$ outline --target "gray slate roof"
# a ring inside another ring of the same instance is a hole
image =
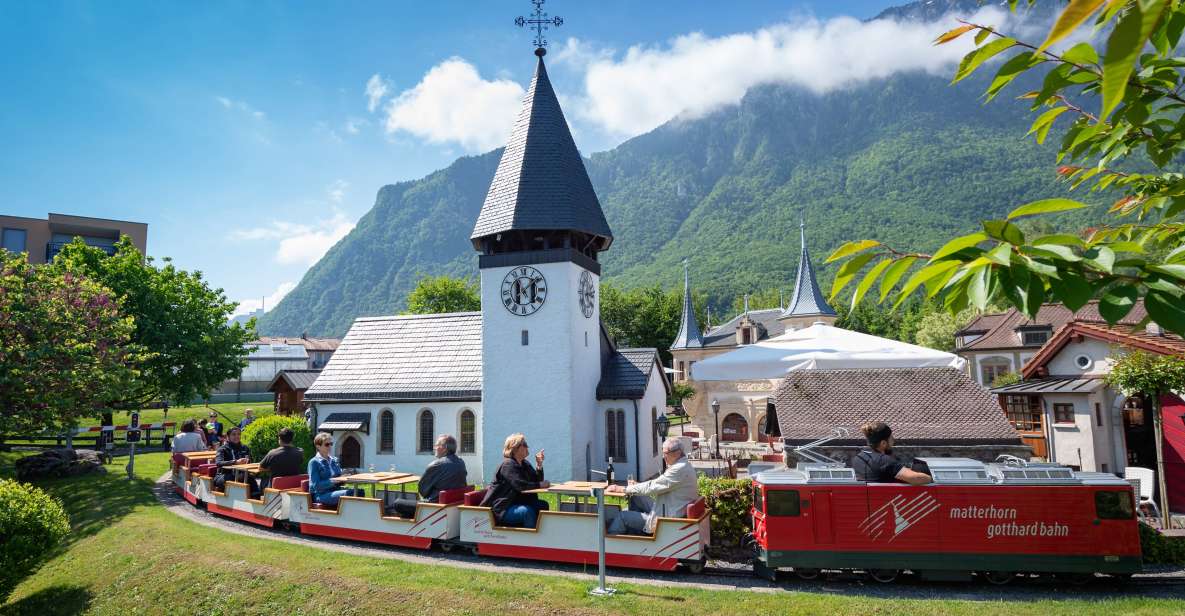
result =
[[[905,368],[899,369],[825,370],[801,370],[788,373],[773,396],[782,437],[789,442],[799,443],[825,436],[838,426],[851,429],[852,438],[838,441],[834,444],[856,444],[864,442],[858,428],[867,421],[884,421],[892,427],[895,438],[903,444],[1020,444],[1019,435],[1008,422],[996,398],[980,387],[964,372],[950,368]]]
[[[475,244],[481,238],[512,230],[572,230],[603,237],[606,249],[613,237],[548,77],[543,61],[540,56],[536,71],[481,210],[471,237]]]
[[[676,349],[699,348],[703,347],[703,338],[695,316],[690,287],[688,270],[685,264],[685,284],[681,326],[676,338],[669,348]]]
[[[1028,380],[1001,387],[993,388],[989,391],[994,394],[1012,394],[1016,395],[1046,393],[1081,393],[1086,394],[1094,392],[1104,385],[1104,381],[1100,378],[1080,377],[1055,377],[1049,378]]]
[[[651,375],[654,371],[654,364],[660,360],[656,348],[636,348],[634,349],[618,349],[609,358],[602,370],[602,377],[597,388],[597,399],[639,399],[644,396]]]
[[[794,290],[790,303],[782,316],[788,317],[795,316],[809,316],[820,315],[837,316],[836,312],[827,302],[818,285],[809,254],[805,238],[805,224],[800,222],[800,230],[801,250]]]
[[[268,391],[275,391],[275,388],[279,381],[283,380],[292,390],[307,390],[315,381],[321,372],[321,369],[292,369],[288,370],[280,370],[269,384]]]
[[[481,312],[358,318],[316,381],[305,394],[305,400],[481,400],[482,362]]]
[[[736,329],[741,319],[747,314],[750,319],[764,329],[764,334],[758,338],[762,340],[780,335],[785,333],[785,324],[777,320],[783,313],[781,309],[774,308],[770,309],[752,310],[747,313],[738,314],[724,323],[709,330],[703,337],[703,347],[725,347],[736,346]]]
[[[317,428],[318,431],[324,431],[328,432],[337,431],[360,431],[364,433],[368,433],[370,417],[370,413],[330,413],[320,424]]]

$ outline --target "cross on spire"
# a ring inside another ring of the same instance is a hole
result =
[[[514,23],[520,27],[529,27],[535,30],[535,37],[533,43],[536,47],[535,54],[541,57],[545,55],[548,42],[543,33],[553,26],[557,27],[563,25],[563,18],[558,16],[550,17],[543,9],[544,0],[530,0],[535,8],[534,12],[528,17],[519,16]]]

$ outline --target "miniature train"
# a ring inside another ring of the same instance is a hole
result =
[[[1055,464],[988,464],[963,458],[928,458],[934,483],[922,486],[857,482],[851,469],[833,463],[809,463],[758,472],[753,479],[753,572],[772,579],[779,569],[809,580],[826,571],[862,571],[876,581],[889,582],[906,570],[930,580],[964,580],[978,577],[1000,585],[1019,575],[1052,574],[1078,582],[1098,573],[1124,578],[1142,570],[1139,535],[1131,485],[1109,474],[1077,472]],[[278,478],[254,500],[246,484],[227,481],[224,492],[215,491],[209,453],[174,455],[173,476],[176,491],[191,503],[216,514],[264,526],[285,526],[306,534],[421,549],[466,549],[477,555],[593,565],[597,562],[597,514],[589,505],[563,502],[559,511],[541,511],[536,528],[498,527],[490,509],[479,505],[484,491],[465,489],[442,492],[438,503],[419,502],[412,518],[387,514],[383,498],[343,497],[335,510],[314,504],[303,476]],[[610,566],[667,571],[679,568],[697,572],[703,569],[710,540],[710,514],[701,498],[689,507],[686,518],[660,518],[653,536],[606,535],[606,563]]]

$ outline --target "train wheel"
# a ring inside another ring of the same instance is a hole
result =
[[[687,562],[683,564],[687,571],[693,574],[698,574],[702,573],[705,567],[705,562],[701,560],[699,561]]]
[[[468,547],[468,549],[469,553],[473,556],[479,556],[479,549],[477,545],[473,545]]]
[[[887,569],[873,569],[867,571],[869,577],[875,581],[881,583],[890,583],[896,580],[900,572],[899,570]]]
[[[439,547],[442,552],[447,553],[452,552],[455,546],[449,542],[438,542]]]
[[[816,568],[794,568],[795,575],[801,579],[806,580],[813,580],[818,579],[821,573],[821,570]]]
[[[1071,573],[1056,575],[1055,578],[1059,581],[1063,581],[1071,585],[1078,586],[1084,585],[1091,581],[1096,577],[1091,573]]]
[[[1016,576],[1015,572],[994,571],[983,573],[983,577],[991,584],[996,585],[1005,585],[1012,581]]]

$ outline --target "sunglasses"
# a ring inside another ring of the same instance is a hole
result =
[[[329,442],[325,442],[320,446],[331,446],[334,444],[333,441],[327,441]]]

